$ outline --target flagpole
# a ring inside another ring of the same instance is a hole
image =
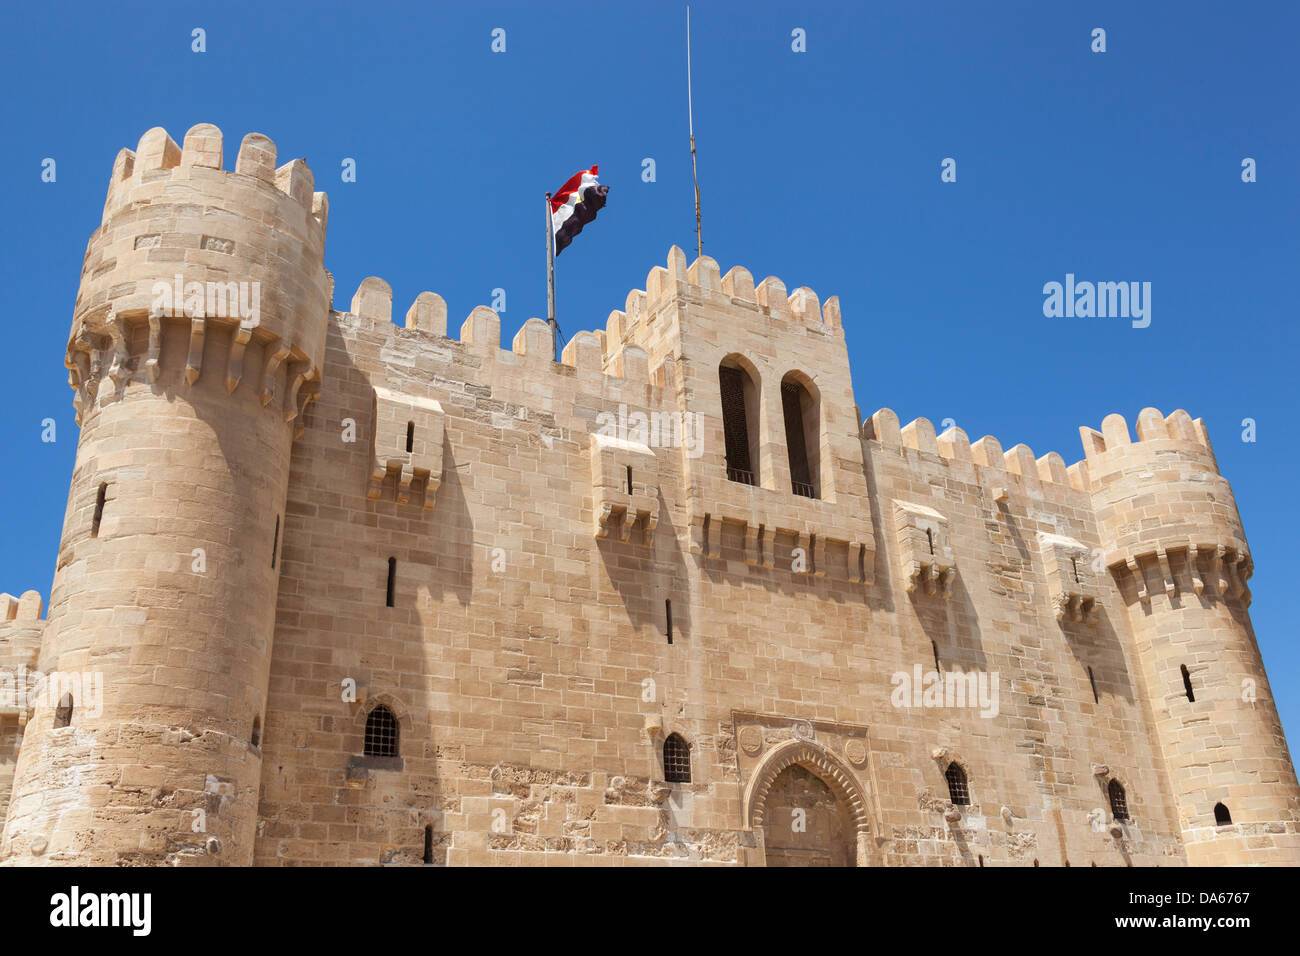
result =
[[[701,211],[695,141],[693,130],[693,110],[691,76],[690,12],[690,8],[687,4],[687,56],[688,78],[688,118],[694,187],[695,208],[697,241],[697,257],[702,255],[702,234]]]
[[[546,233],[547,255],[548,309],[548,324],[551,328],[553,340],[553,360],[559,362],[561,358],[559,348],[559,333],[555,310],[554,244],[553,223],[551,205],[551,192],[546,192]]]

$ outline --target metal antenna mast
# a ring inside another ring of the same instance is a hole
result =
[[[700,194],[696,154],[695,139],[693,129],[693,111],[691,73],[690,14],[690,8],[688,4],[687,9],[687,56],[688,78],[688,118],[694,187],[696,227],[697,239],[697,256],[702,256],[702,232]]]

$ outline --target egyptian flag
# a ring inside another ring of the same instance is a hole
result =
[[[552,229],[555,245],[555,255],[559,255],[597,214],[605,204],[609,187],[597,183],[597,166],[593,165],[590,170],[581,171],[570,178],[550,200],[551,207]]]

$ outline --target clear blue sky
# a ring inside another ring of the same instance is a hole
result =
[[[1296,338],[1299,5],[1292,3],[873,2],[839,5],[702,0],[694,4],[696,120],[707,252],[720,261],[841,298],[860,410],[954,420],[970,434],[1082,458],[1077,430],[1119,410],[1132,422],[1147,404],[1206,418],[1222,470],[1232,481],[1255,557],[1253,620],[1293,749],[1300,740],[1300,653],[1289,603],[1300,566],[1297,550]],[[559,260],[560,321],[566,332],[599,327],[674,243],[691,250],[694,228],[685,106],[682,3],[391,5],[351,0],[330,5],[215,3],[7,4],[2,14],[4,277],[8,294],[0,414],[7,459],[0,471],[0,590],[50,589],[77,436],[62,359],[87,238],[98,224],[114,155],[158,124],[179,140],[192,124],[212,121],[224,131],[228,168],[246,131],[263,131],[278,143],[281,162],[305,156],[331,203],[327,258],[343,308],[363,277],[379,274],[394,286],[398,317],[425,288],[445,296],[453,328],[497,287],[507,290],[502,341],[545,307],[542,194],[594,162],[611,188],[609,207]],[[1122,320],[1046,320],[1041,286],[1069,272],[1091,279],[1152,282],[1152,326],[1138,331]],[[40,443],[41,419],[57,419],[58,442]],[[1107,53],[1090,52],[1092,28],[1107,29]],[[342,158],[356,159],[357,183],[339,182]],[[957,183],[939,182],[944,157],[957,159]],[[1241,182],[1242,158],[1258,161],[1258,183]],[[206,29],[207,53],[191,53],[192,28]],[[43,158],[56,159],[57,182],[40,182]],[[792,29],[806,29],[807,53],[791,52]],[[494,27],[506,29],[506,53],[489,50]],[[643,158],[656,159],[657,182],[641,182]],[[1257,442],[1240,440],[1245,417],[1257,421]]]

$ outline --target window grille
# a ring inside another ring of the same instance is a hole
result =
[[[1119,781],[1112,779],[1108,786],[1108,794],[1114,820],[1126,823],[1129,819],[1125,789]]]
[[[396,718],[386,706],[380,705],[372,710],[367,718],[365,730],[364,755],[378,757],[398,757],[399,726]]]
[[[951,802],[957,806],[967,806],[971,804],[967,776],[960,764],[953,762],[949,766],[945,774],[949,790]]]
[[[683,738],[677,734],[672,734],[665,740],[663,750],[665,781],[672,783],[689,783],[691,779],[691,772],[689,747]]]

